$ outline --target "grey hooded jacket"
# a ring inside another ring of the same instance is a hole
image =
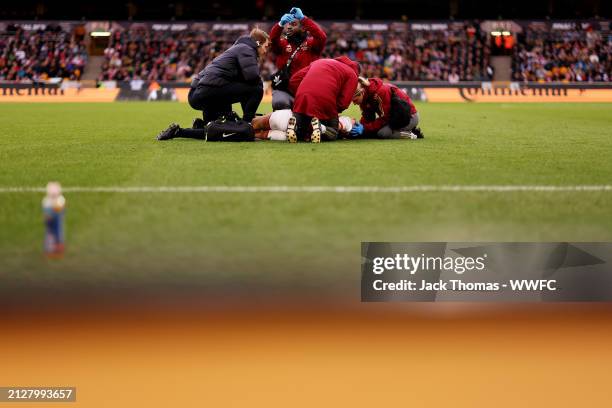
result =
[[[216,58],[199,73],[195,77],[192,82],[192,87],[199,86],[203,86],[220,87],[235,82],[242,82],[252,84],[256,84],[261,81],[257,51],[257,44],[250,36],[242,36],[232,46]]]

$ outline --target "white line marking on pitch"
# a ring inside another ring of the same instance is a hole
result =
[[[415,185],[413,186],[116,186],[66,187],[62,189],[66,193],[405,193],[428,192],[557,192],[612,191],[612,185],[575,185],[565,186],[543,185]],[[46,191],[44,187],[0,187],[0,193],[42,193]]]

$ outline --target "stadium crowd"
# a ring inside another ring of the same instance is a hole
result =
[[[608,39],[604,39],[600,33],[592,30],[549,31],[528,29],[514,48],[513,61],[513,79],[517,81],[550,82],[608,82],[612,76],[612,42]]]
[[[127,80],[138,79],[150,81],[180,81],[189,82],[193,74],[198,72],[223,51],[231,46],[240,33],[234,32],[211,32],[207,33],[154,31],[141,28],[140,29],[113,32],[108,46],[104,52],[105,60],[99,80]]]
[[[360,62],[364,76],[385,78],[391,80],[412,80],[435,81],[484,80],[491,79],[493,72],[490,66],[490,48],[487,44],[486,35],[470,24],[465,24],[464,28],[432,31],[411,31],[403,33],[388,31],[372,33],[338,30],[329,30],[326,56],[334,57],[347,54],[350,58]]]
[[[326,27],[328,38],[324,57],[335,57],[343,55],[360,62],[363,74],[393,80],[484,80],[492,78],[492,71],[489,65],[490,50],[486,42],[486,36],[471,25],[467,25],[463,30],[409,32],[405,33],[391,32],[365,32]],[[224,50],[230,46],[238,35],[245,33],[231,32],[191,33],[187,32],[171,33],[140,30],[115,31],[105,52],[106,60],[100,80],[175,80],[188,82],[194,72],[198,72]],[[275,70],[273,59],[272,54],[263,62],[262,71],[264,77],[271,75]]]
[[[480,31],[478,25],[467,22],[462,28],[428,31],[356,31],[349,26],[332,24],[324,27],[328,35],[323,57],[346,56],[360,62],[363,76],[397,80],[448,81],[490,80],[494,74],[490,64],[491,51],[486,33]],[[237,37],[245,33],[240,31],[155,31],[144,27],[113,31],[107,48],[99,80],[129,81],[133,79],[149,81],[177,81],[186,82],[232,44]],[[554,31],[529,28],[517,38],[512,57],[513,79],[517,81],[556,82],[593,82],[610,81],[612,76],[612,42],[598,32],[591,30],[574,30]],[[58,26],[49,25],[45,30],[26,31],[16,26],[9,25],[0,35],[0,80],[18,81],[43,80],[56,77],[74,80],[79,80],[87,61],[87,50],[82,36],[64,31]],[[269,55],[262,63],[262,75],[267,79],[276,70],[273,56]]]
[[[28,31],[10,24],[0,35],[0,80],[15,81],[41,81],[51,78],[61,78],[73,80],[79,80],[87,62],[88,54],[82,37],[65,31],[61,27],[49,25],[44,30]]]

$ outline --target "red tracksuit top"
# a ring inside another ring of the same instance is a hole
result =
[[[289,85],[289,91],[295,95],[293,111],[323,120],[327,120],[335,118],[350,105],[352,98],[357,87],[359,67],[357,63],[343,56],[333,59],[319,59],[294,74],[291,78]]]
[[[310,18],[304,17],[301,22],[303,28],[308,34],[302,48],[296,54],[290,66],[289,74],[291,77],[294,73],[307,66],[312,62],[320,58],[325,46],[327,37],[326,33]],[[276,56],[275,62],[277,69],[283,68],[287,61],[298,45],[291,44],[282,34],[283,28],[277,23],[273,25],[270,34],[271,49]]]
[[[391,95],[391,89],[394,88],[398,97],[406,101],[410,106],[410,112],[414,115],[417,111],[409,96],[403,91],[394,85],[389,83],[384,83],[380,78],[369,78],[370,85],[365,90],[363,100],[360,106],[362,112],[362,116],[360,122],[364,127],[365,133],[376,132],[386,125],[387,125],[390,119]]]

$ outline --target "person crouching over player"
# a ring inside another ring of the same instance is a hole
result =
[[[188,102],[193,109],[202,111],[204,120],[198,119],[194,121],[193,128],[182,129],[176,124],[171,124],[169,128],[158,135],[157,140],[166,140],[178,137],[204,139],[204,125],[223,116],[227,117],[232,115],[232,104],[240,102],[243,112],[243,121],[251,122],[263,97],[263,84],[260,76],[259,61],[267,53],[269,45],[269,37],[266,32],[254,27],[249,36],[241,37],[227,50],[217,57],[199,73],[193,78],[188,96]]]
[[[262,140],[287,141],[287,130],[290,118],[293,116],[293,111],[286,109],[272,112],[262,116],[258,116],[253,119],[252,124],[255,133],[255,137]],[[353,125],[353,119],[347,116],[342,116],[338,118],[339,125],[338,134],[341,136],[348,137]],[[321,130],[324,135],[327,130],[324,124],[321,124]]]
[[[295,143],[299,140],[319,143],[323,140],[328,141],[337,139],[339,126],[338,115],[350,106],[351,101],[357,88],[359,69],[359,65],[345,56],[333,59],[320,59],[294,74],[290,81],[290,90],[296,95],[293,110],[293,115],[289,120],[287,131],[287,140],[291,143]],[[325,133],[322,132],[321,124],[325,125]]]
[[[420,117],[409,96],[402,90],[390,83],[384,83],[380,78],[365,78],[359,77],[359,86],[352,101],[361,108],[362,116],[359,123],[356,123],[351,132],[351,137],[369,137],[385,139],[415,139],[425,137],[418,126]]]

